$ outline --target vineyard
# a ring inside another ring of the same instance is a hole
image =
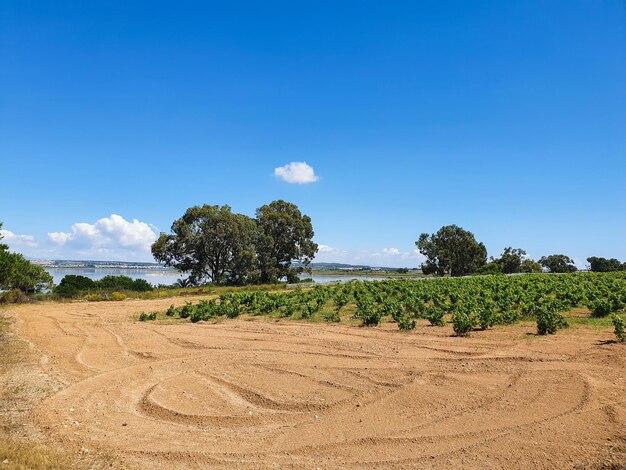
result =
[[[279,292],[259,291],[226,293],[217,299],[203,300],[194,304],[189,302],[180,307],[171,306],[164,314],[168,317],[188,319],[192,322],[205,321],[218,317],[235,318],[242,314],[255,315],[274,315],[279,317],[337,322],[345,318],[356,320],[365,326],[375,326],[385,319],[395,322],[400,330],[410,330],[415,328],[418,320],[425,319],[433,326],[444,326],[450,321],[456,335],[465,336],[475,329],[487,329],[499,324],[511,324],[523,318],[537,321],[537,334],[553,334],[568,325],[562,313],[577,307],[589,308],[591,316],[604,317],[611,315],[617,331],[623,319],[616,314],[626,307],[626,273],[578,273],[574,274],[532,274],[512,276],[494,276],[463,278],[445,278],[421,280],[400,280],[356,282]],[[142,321],[157,319],[156,312],[141,316]]]

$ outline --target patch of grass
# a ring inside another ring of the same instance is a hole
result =
[[[0,468],[16,470],[45,470],[75,468],[76,466],[73,458],[66,454],[54,450],[47,446],[30,442],[22,439],[18,440],[12,437],[0,433]]]

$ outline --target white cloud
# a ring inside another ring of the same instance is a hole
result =
[[[303,184],[316,182],[319,178],[315,173],[314,169],[305,162],[292,162],[280,167],[275,168],[274,173],[275,176],[291,184]]]
[[[9,246],[13,250],[18,250],[24,248],[33,248],[37,246],[36,238],[31,235],[24,235],[16,234],[11,231],[7,230],[0,230],[0,233],[3,237],[0,243],[4,243]]]
[[[131,222],[116,214],[100,219],[93,224],[87,223],[74,223],[69,232],[48,232],[48,238],[55,246],[55,251],[68,257],[84,257],[104,259],[133,260],[145,260],[150,259],[150,246],[158,236],[150,225],[135,219]]]
[[[394,256],[400,255],[400,250],[396,248],[383,248],[383,253],[386,254]]]

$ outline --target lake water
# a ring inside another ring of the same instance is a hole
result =
[[[112,268],[72,268],[44,267],[52,276],[55,284],[59,284],[64,276],[69,274],[76,275],[81,275],[94,280],[98,280],[108,275],[117,276],[125,275],[133,279],[141,278],[154,285],[172,285],[179,279],[185,277],[176,271],[167,269],[141,268],[134,269]],[[364,276],[334,275],[323,276],[302,274],[301,278],[312,278],[314,282],[324,284],[334,282],[343,282],[355,279],[360,280],[384,280],[385,276]]]

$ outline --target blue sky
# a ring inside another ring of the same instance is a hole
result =
[[[452,222],[472,231],[495,256],[507,245],[524,248],[534,257],[561,251],[581,261],[591,255],[626,258],[626,3],[617,0],[595,1],[367,2],[190,2],[36,1],[20,0],[0,3],[0,217],[11,248],[36,257],[147,259],[151,234],[164,230],[192,204],[230,204],[235,211],[253,215],[255,208],[280,197],[295,203],[313,219],[317,242],[325,246],[317,259],[414,267],[420,262],[413,245],[418,236]],[[307,162],[318,180],[304,184],[287,183],[273,173],[291,162]]]

